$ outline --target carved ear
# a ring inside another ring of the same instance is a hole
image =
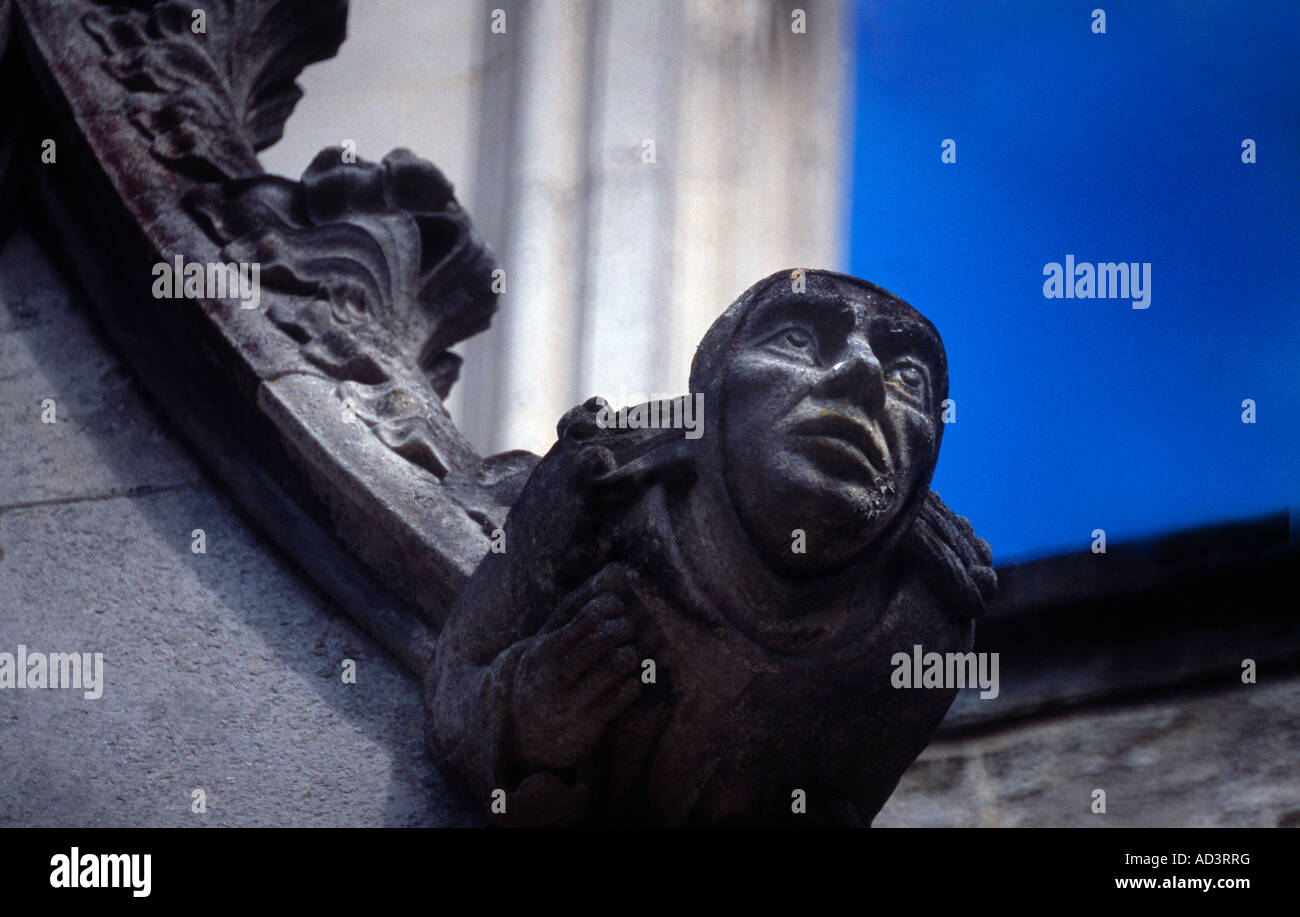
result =
[[[638,443],[645,451],[621,464],[611,449],[602,445],[588,445],[577,454],[575,477],[576,486],[584,501],[592,507],[608,511],[616,506],[632,502],[654,484],[672,485],[691,482],[694,478],[694,470],[683,440],[661,435]]]
[[[906,541],[906,548],[916,562],[922,565],[922,577],[953,610],[959,617],[974,618],[986,611],[996,592],[997,578],[992,566],[992,553],[989,544],[975,533],[969,521],[949,509],[934,491],[928,491]]]
[[[602,414],[609,411],[608,403],[601,397],[593,397],[566,412],[557,425],[557,437],[575,448],[575,483],[584,500],[593,506],[609,507],[632,501],[654,483],[674,484],[693,480],[694,471],[686,441],[679,430],[671,428],[649,429],[629,429],[603,425],[608,421]]]

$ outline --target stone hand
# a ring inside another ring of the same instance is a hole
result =
[[[593,751],[609,723],[627,709],[643,689],[637,674],[641,658],[633,644],[639,625],[629,610],[635,600],[625,568],[611,564],[566,598],[520,658],[515,676],[513,709],[516,756],[527,766],[560,770],[579,764]]]

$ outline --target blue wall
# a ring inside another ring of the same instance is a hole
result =
[[[1300,2],[975,2],[929,2],[860,2],[857,11],[857,67],[849,265],[852,271],[901,295],[936,322],[947,347],[958,422],[948,426],[934,488],[991,542],[998,562],[1090,547],[1093,528],[1104,528],[1109,542],[1215,521],[1250,517],[1300,504],[1300,94]],[[1045,299],[1043,267],[1068,255],[1087,262],[1152,262],[1150,308],[1136,311],[1126,299]],[[1090,11],[1097,5],[1107,11],[1106,35],[1092,34]],[[941,141],[956,140],[956,164],[941,163]],[[1240,422],[1245,398],[1257,402],[1257,424]],[[1244,137],[1257,143],[1257,163],[1240,161]]]

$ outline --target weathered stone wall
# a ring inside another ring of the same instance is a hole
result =
[[[0,690],[0,826],[431,825],[474,823],[475,816],[446,790],[424,756],[418,686],[391,658],[360,632],[236,511],[142,394],[126,368],[99,333],[79,292],[68,289],[28,235],[4,240],[0,265],[0,652],[103,652],[106,688],[98,701],[67,690]],[[357,661],[356,685],[343,684],[340,665],[345,657]],[[206,790],[207,814],[191,813],[191,792]],[[56,423],[42,424],[42,400],[55,400]],[[206,554],[191,553],[191,532],[205,532]]]
[[[937,738],[905,775],[897,790],[875,821],[875,826],[1088,827],[1193,827],[1300,826],[1300,677],[1262,674],[1259,683],[1212,691],[1175,692],[1151,701],[1093,707],[1062,716],[1023,720],[976,737]],[[1092,790],[1106,791],[1106,814],[1092,813]]]

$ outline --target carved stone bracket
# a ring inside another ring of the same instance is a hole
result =
[[[333,56],[345,33],[345,0],[228,0],[198,4],[181,0],[114,6],[82,0],[18,0],[15,26],[49,130],[68,150],[57,168],[32,170],[58,231],[74,251],[69,263],[95,297],[110,330],[180,427],[200,448],[232,494],[361,621],[414,670],[419,668],[450,601],[479,561],[537,457],[521,452],[482,459],[456,429],[442,402],[455,379],[459,360],[447,348],[486,327],[497,302],[491,287],[494,258],[455,199],[452,186],[433,165],[399,149],[379,163],[345,162],[340,150],[323,150],[297,181],[264,174],[255,153],[275,141],[302,92],[293,81],[304,65]],[[157,298],[154,265],[257,264],[260,288],[255,309],[234,295]],[[256,461],[276,499],[249,483],[248,460]],[[248,454],[221,462],[212,453],[241,449]],[[329,564],[322,561],[322,541],[337,544]],[[365,566],[340,575],[356,556]]]

